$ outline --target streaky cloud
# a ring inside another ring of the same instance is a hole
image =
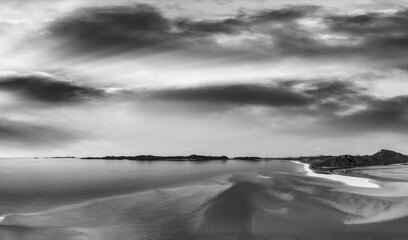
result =
[[[23,146],[29,148],[46,147],[63,145],[68,143],[77,141],[78,139],[82,138],[80,133],[72,130],[65,129],[61,129],[53,126],[36,123],[29,122],[25,121],[20,121],[4,119],[0,119],[0,142],[3,144],[10,145]]]
[[[305,95],[281,86],[273,86],[250,84],[237,84],[235,85],[203,86],[199,87],[174,89],[164,89],[148,93],[148,97],[151,98],[166,100],[186,102],[204,102],[216,104],[223,104],[235,106],[252,105],[259,105],[275,107],[284,106],[300,106],[307,105],[311,100]]]
[[[304,128],[310,125],[315,126],[309,129],[310,133],[321,135],[352,135],[371,132],[390,132],[397,133],[406,132],[408,128],[408,97],[404,95],[386,98],[378,97],[370,93],[369,89],[347,80],[312,79],[303,81],[298,80],[277,81],[273,84],[244,84],[212,85],[176,88],[166,88],[151,90],[122,92],[127,99],[137,99],[148,104],[152,100],[164,104],[174,102],[182,106],[186,104],[198,107],[202,104],[206,104],[206,108],[195,108],[204,111],[219,111],[221,106],[224,110],[248,106],[263,107],[286,118],[295,117],[300,120],[306,118],[310,119],[301,126],[294,126],[291,131],[282,126],[281,130],[287,133],[292,131],[305,133],[300,128]],[[315,129],[319,125],[319,130]]]
[[[25,98],[45,103],[71,103],[83,101],[90,99],[101,97],[105,94],[103,90],[85,86],[82,86],[73,82],[62,79],[58,79],[57,77],[50,75],[32,73],[30,74],[14,74],[0,77],[0,90],[4,91],[15,92]]]

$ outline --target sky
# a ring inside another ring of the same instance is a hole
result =
[[[371,154],[383,148],[408,153],[408,1],[394,1],[252,0],[164,0],[160,1],[106,0],[0,0],[0,157],[33,156],[91,156],[148,154],[163,155],[186,155],[193,154],[272,157],[329,154]]]

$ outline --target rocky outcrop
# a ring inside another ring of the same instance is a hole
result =
[[[372,166],[384,165],[404,163],[408,163],[408,156],[404,155],[400,153],[388,150],[383,149],[372,155],[365,155],[361,156],[359,155],[355,156],[351,155],[345,155],[324,157],[312,159],[305,159],[305,162],[310,163],[310,168],[317,172],[322,172],[333,171],[334,169],[355,167]]]

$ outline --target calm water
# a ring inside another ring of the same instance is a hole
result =
[[[87,239],[95,240],[116,239],[303,239],[406,239],[408,235],[407,223],[408,207],[406,182],[395,179],[382,179],[375,182],[382,188],[372,189],[349,186],[340,181],[308,176],[302,165],[286,161],[263,161],[259,162],[229,161],[225,162],[217,161],[200,163],[188,162],[153,162],[59,159],[0,159],[0,214],[3,219],[0,223],[0,239],[10,240]],[[393,175],[405,173],[400,167],[396,167]],[[387,175],[391,174],[393,170],[387,167]]]

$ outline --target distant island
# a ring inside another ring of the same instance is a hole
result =
[[[194,161],[198,162],[207,161],[218,161],[237,160],[250,161],[273,160],[295,160],[310,164],[310,169],[317,173],[321,173],[330,174],[342,169],[350,168],[354,167],[375,166],[394,164],[408,164],[408,156],[390,150],[383,149],[372,155],[345,155],[333,156],[329,155],[311,156],[276,158],[264,158],[252,156],[230,158],[224,155],[222,156],[218,156],[196,155],[196,154],[185,156],[162,156],[148,155],[126,156],[116,156],[94,157],[83,157],[80,159],[93,159],[116,160],[150,161]]]
[[[238,157],[230,158],[224,155],[222,156],[214,156],[200,155],[192,154],[194,155],[182,156],[164,156],[148,155],[126,156],[116,156],[94,157],[83,157],[80,159],[94,159],[117,160],[125,160],[148,161],[213,161],[220,160],[224,161],[231,160],[236,160],[257,161],[262,160],[267,158],[253,157]]]
[[[117,160],[126,160],[149,161],[205,161],[224,160],[222,161],[231,160],[246,160],[251,161],[256,160],[260,160],[263,158],[255,157],[242,157],[230,158],[226,156],[215,156],[197,155],[193,154],[195,155],[183,156],[162,156],[148,155],[126,156],[116,156],[94,157],[84,157],[80,159],[94,159]]]
[[[223,160],[228,160],[230,159],[226,156],[210,156],[200,155],[178,156],[165,156],[145,155],[139,155],[135,156],[116,156],[94,157],[84,157],[80,159],[95,159],[116,160],[128,160],[147,161],[202,161]]]

